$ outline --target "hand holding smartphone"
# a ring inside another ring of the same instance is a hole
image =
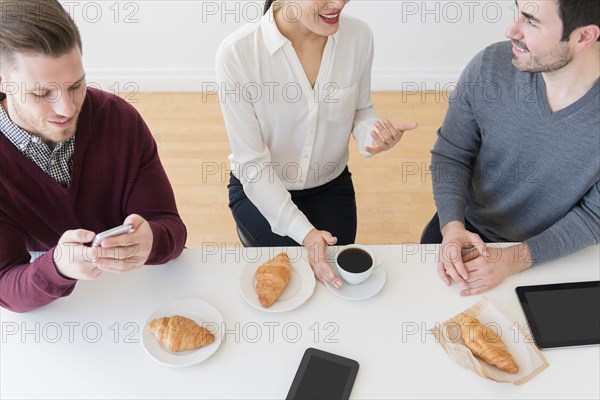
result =
[[[116,236],[127,233],[132,229],[132,224],[124,224],[97,234],[92,242],[91,247],[98,247],[101,245],[102,241],[108,238]]]

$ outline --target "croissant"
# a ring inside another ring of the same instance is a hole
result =
[[[211,344],[214,340],[214,335],[205,328],[199,325],[194,321],[184,317],[177,315],[172,317],[165,317],[152,320],[147,325],[150,332],[159,342],[163,347],[172,352],[178,352],[192,350]]]
[[[257,270],[255,275],[256,279],[256,290],[258,294],[259,301],[262,306],[267,308],[275,303],[290,281],[291,275],[291,264],[289,258],[286,253],[281,253],[272,259],[261,265]]]
[[[494,331],[485,326],[477,319],[463,313],[456,317],[461,329],[461,335],[466,347],[470,349],[473,354],[484,361],[497,367],[502,370],[513,374],[518,372],[519,368],[503,341]]]

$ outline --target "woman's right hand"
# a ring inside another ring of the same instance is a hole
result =
[[[313,228],[305,237],[302,244],[308,249],[309,258],[309,262],[317,278],[322,281],[326,281],[338,289],[342,287],[342,279],[336,274],[327,261],[326,257],[327,251],[327,247],[337,243],[337,238],[332,236],[328,231],[320,231]]]

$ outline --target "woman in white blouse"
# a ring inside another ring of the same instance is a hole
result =
[[[394,126],[387,120],[380,122],[371,102],[370,91],[371,69],[373,57],[373,41],[371,29],[358,19],[340,15],[348,0],[291,0],[271,1],[265,3],[265,14],[257,24],[249,24],[237,30],[223,41],[217,54],[216,66],[223,114],[233,152],[230,156],[232,172],[229,188],[230,207],[239,230],[252,246],[291,246],[301,244],[310,249],[310,263],[317,277],[341,288],[342,282],[326,261],[326,249],[328,245],[353,243],[356,235],[356,211],[355,194],[347,164],[349,155],[348,146],[350,135],[354,137],[363,156],[367,157],[392,148],[401,138],[403,131],[416,128],[416,123]]]

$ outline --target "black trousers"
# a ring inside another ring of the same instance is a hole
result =
[[[440,223],[438,214],[436,213],[431,220],[424,229],[421,238],[421,244],[442,244],[443,238],[440,227]],[[477,229],[467,220],[465,220],[465,228],[469,231],[478,234],[485,243],[489,243],[492,242]]]
[[[355,194],[350,172],[346,166],[342,174],[327,184],[314,188],[295,191],[290,191],[292,201],[317,229],[327,231],[339,239],[337,244],[342,245],[354,243],[357,229],[357,214]],[[229,195],[229,207],[239,230],[248,242],[248,245],[258,247],[287,246],[298,246],[301,245],[289,237],[283,237],[272,232],[270,224],[251,201],[247,197],[239,180],[231,174],[228,187]]]

